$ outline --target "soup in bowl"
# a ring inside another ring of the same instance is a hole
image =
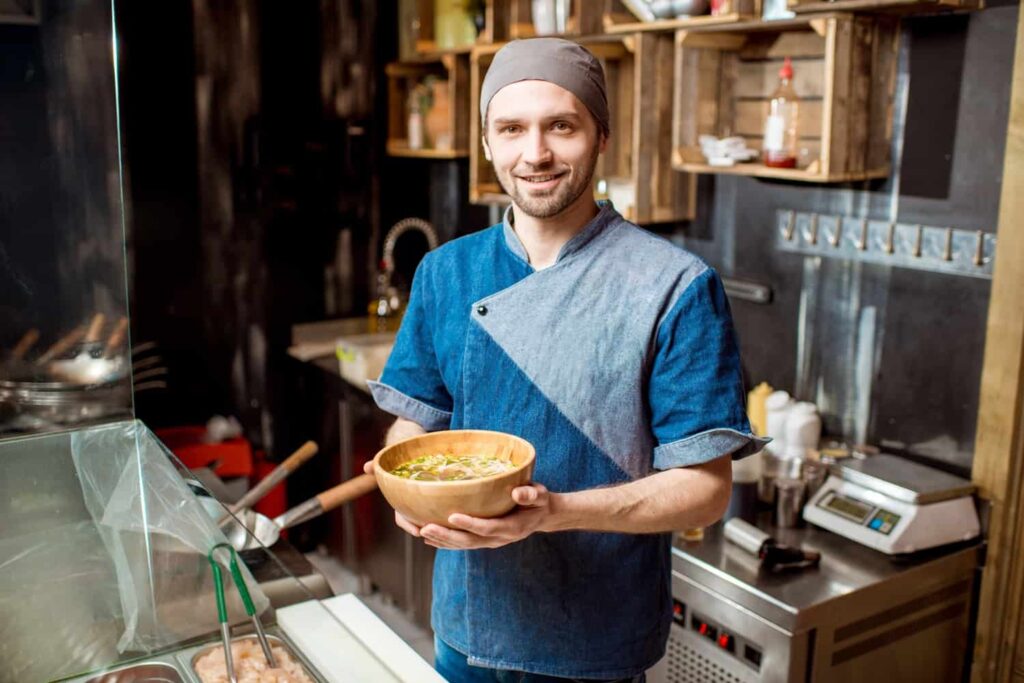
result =
[[[536,452],[530,443],[519,437],[499,432],[479,430],[453,430],[429,433],[390,445],[376,454],[374,462],[378,486],[389,503],[401,514],[417,525],[435,523],[446,526],[449,515],[457,512],[480,518],[498,517],[511,511],[516,505],[510,494],[514,488],[531,482]]]

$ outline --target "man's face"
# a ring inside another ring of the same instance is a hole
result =
[[[515,83],[498,90],[489,104],[484,144],[488,148],[499,182],[518,208],[534,218],[550,218],[564,211],[585,193],[592,192],[591,182],[598,155],[605,147],[605,140],[591,114],[575,95],[559,86],[546,81],[532,80]]]

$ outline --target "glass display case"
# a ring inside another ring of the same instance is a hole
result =
[[[256,673],[269,668],[257,634],[263,630],[276,667],[290,672],[289,681],[387,681],[410,680],[373,650],[375,645],[354,632],[351,610],[340,616],[321,600],[326,594],[293,574],[281,560],[249,534],[235,543],[246,550],[232,551],[218,521],[229,513],[192,478],[189,471],[138,421],[129,420],[66,431],[0,441],[0,643],[0,681],[176,681],[202,683],[225,680],[224,629],[232,639],[233,668],[240,680],[264,680]],[[332,652],[345,654],[341,662],[333,662],[314,641],[325,636]]]
[[[126,284],[124,174],[120,161],[115,24],[112,3],[95,0],[49,0],[33,4],[33,21],[16,21],[10,13],[0,14],[0,99],[4,103],[0,134],[4,151],[0,158],[0,437],[53,430],[130,416],[132,403]]]

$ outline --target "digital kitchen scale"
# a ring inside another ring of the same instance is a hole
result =
[[[887,554],[904,554],[974,538],[980,533],[979,520],[972,496],[975,486],[968,480],[891,455],[880,454],[863,460],[854,460],[834,466],[831,475],[804,507],[804,520]]]

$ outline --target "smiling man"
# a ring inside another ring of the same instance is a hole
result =
[[[609,137],[609,116],[602,66],[584,47],[561,39],[540,38],[512,42],[497,53],[481,87],[485,151],[512,202],[501,224],[444,245],[421,262],[395,347],[379,382],[370,382],[377,405],[398,417],[387,438],[388,443],[439,429],[488,429],[517,434],[533,443],[537,452],[534,482],[510,492],[518,507],[504,518],[485,520],[454,514],[445,525],[416,526],[396,513],[398,526],[438,549],[434,572],[432,622],[436,637],[436,669],[450,681],[637,681],[663,655],[671,620],[670,555],[671,531],[708,525],[719,518],[728,503],[732,461],[760,448],[745,418],[740,367],[728,306],[718,275],[696,257],[626,222],[610,204],[593,201],[594,166]]]

